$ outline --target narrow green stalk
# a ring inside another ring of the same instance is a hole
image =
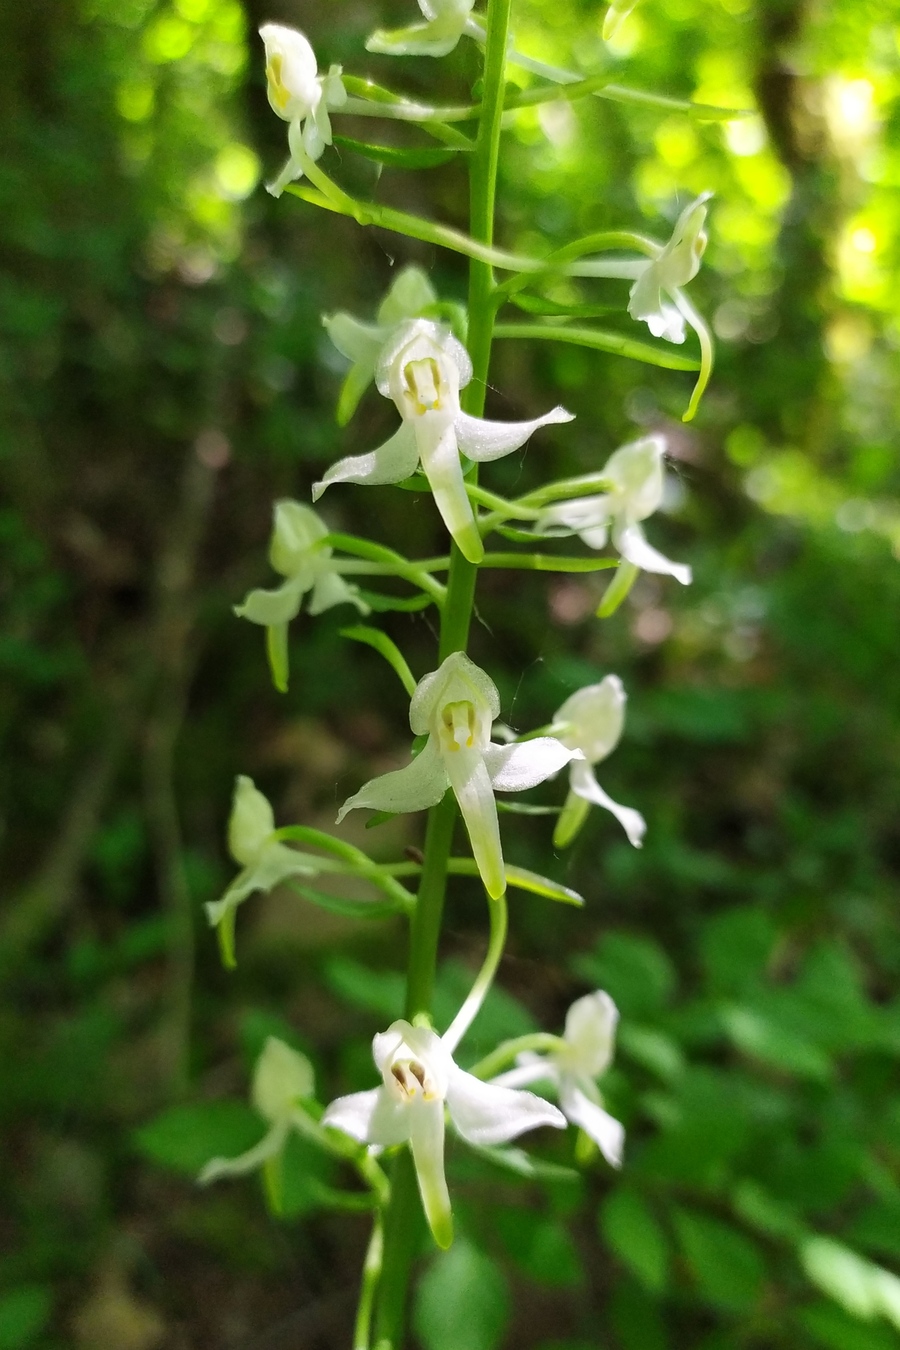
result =
[[[553,1053],[565,1047],[565,1042],[561,1037],[547,1033],[539,1032],[525,1035],[503,1043],[469,1070],[474,1076],[486,1080],[492,1078],[513,1062],[520,1053],[531,1052]]]
[[[489,901],[490,933],[488,949],[483,965],[467,997],[442,1038],[450,1051],[454,1052],[479,1011],[495,977],[504,948],[507,933],[508,915],[505,893],[497,899]]]
[[[429,813],[421,880],[416,907],[411,923],[406,1005],[407,1017],[430,1012],[449,860],[457,812],[454,796],[450,791]],[[493,241],[494,210],[505,83],[504,72],[512,0],[489,0],[482,107],[474,150],[470,158],[470,234],[480,248],[490,252]],[[392,1175],[392,1199],[386,1215],[384,1257],[375,1318],[376,1350],[400,1350],[403,1343],[408,1284],[421,1222],[418,1192],[410,1151],[405,1148],[397,1157]],[[464,395],[464,410],[477,416],[483,412],[490,357],[494,316],[492,259],[488,256],[470,262],[468,349],[473,363],[473,378]],[[441,614],[439,661],[456,650],[465,651],[474,603],[477,568],[452,546],[446,598]]]
[[[383,1254],[383,1230],[380,1215],[375,1221],[364,1263],[360,1296],[354,1329],[353,1350],[370,1350],[370,1331],[376,1293],[382,1270]]]

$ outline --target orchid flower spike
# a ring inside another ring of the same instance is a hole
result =
[[[621,1167],[625,1134],[623,1126],[604,1110],[595,1080],[605,1072],[613,1058],[615,1030],[619,1013],[611,997],[603,991],[597,991],[579,999],[570,1006],[566,1017],[564,1034],[557,1049],[547,1054],[524,1053],[518,1056],[517,1067],[491,1080],[495,1085],[517,1088],[547,1080],[556,1088],[562,1110],[569,1121],[583,1130],[597,1145],[609,1163],[615,1167]]]
[[[658,509],[663,499],[665,439],[660,435],[652,435],[618,448],[599,473],[609,481],[609,491],[602,495],[584,497],[554,504],[543,509],[535,528],[537,533],[575,533],[591,548],[600,549],[604,547],[610,534],[623,559],[641,570],[674,576],[682,584],[690,584],[692,575],[690,567],[667,559],[647,542],[640,524]]]
[[[349,421],[369,383],[373,381],[380,353],[391,340],[399,326],[422,315],[437,303],[437,296],[425,272],[417,266],[411,265],[402,269],[394,280],[378,311],[375,324],[366,324],[343,310],[322,319],[334,347],[353,363],[346,377],[340,393],[337,415],[338,424],[344,426]]]
[[[475,0],[419,0],[419,7],[426,21],[396,30],[377,30],[366,40],[367,51],[393,55],[424,55],[440,57],[452,52],[465,32],[475,37],[483,32],[470,18]]]
[[[341,66],[333,65],[326,75],[319,75],[314,51],[305,35],[297,30],[269,22],[258,30],[265,46],[267,90],[269,102],[274,112],[288,124],[289,158],[281,173],[266,189],[272,196],[279,197],[288,184],[304,175],[303,159],[318,160],[332,140],[329,110],[343,106],[347,97],[341,77]]]
[[[445,1108],[456,1131],[470,1144],[482,1147],[504,1143],[533,1128],[546,1125],[564,1129],[566,1119],[556,1108],[530,1092],[485,1083],[459,1068],[435,1031],[399,1020],[373,1039],[373,1059],[384,1080],[380,1087],[338,1098],[326,1110],[321,1123],[337,1128],[359,1141],[382,1149],[409,1143],[425,1213],[436,1243],[446,1249],[453,1238],[451,1205],[444,1172]]]
[[[268,891],[291,876],[315,876],[320,869],[320,861],[315,857],[290,848],[276,837],[274,816],[271,805],[249,777],[241,775],[236,778],[228,835],[230,854],[243,867],[219,900],[207,903],[205,908],[211,926],[218,928],[225,965],[234,966],[233,935],[234,917],[237,907],[255,891]]]
[[[224,1176],[239,1176],[261,1168],[265,1168],[269,1194],[274,1197],[278,1195],[277,1173],[281,1155],[291,1129],[303,1120],[302,1101],[314,1096],[314,1072],[306,1057],[275,1037],[269,1036],[255,1066],[251,1096],[253,1106],[269,1127],[260,1141],[244,1154],[230,1159],[215,1157],[206,1164],[198,1178],[199,1184],[207,1184]]]
[[[612,813],[621,824],[633,847],[641,847],[646,828],[645,820],[637,810],[617,803],[605,792],[596,779],[592,766],[607,758],[619,741],[623,730],[627,696],[619,676],[609,675],[600,683],[582,688],[567,699],[554,716],[552,727],[557,737],[563,744],[582,752],[584,758],[571,761],[569,768],[570,791],[554,832],[554,846],[564,847],[571,843],[586,817],[589,804],[601,806]]]
[[[403,420],[400,428],[388,441],[370,453],[339,460],[313,488],[313,499],[317,501],[327,487],[336,482],[377,484],[396,483],[410,476],[420,463],[445,524],[464,556],[475,564],[484,556],[483,544],[466,490],[459,452],[478,462],[498,459],[521,447],[540,426],[571,421],[573,416],[560,406],[535,420],[510,423],[485,420],[461,412],[459,392],[472,378],[472,364],[464,348],[444,326],[419,318],[400,327],[393,341],[382,350],[375,367],[378,391],[393,400]]]
[[[281,586],[273,590],[255,589],[234,610],[235,614],[267,628],[267,648],[274,684],[282,693],[287,691],[289,670],[288,647],[288,625],[299,612],[306,592],[311,592],[308,610],[311,615],[317,615],[338,604],[353,603],[363,615],[369,612],[369,607],[360,597],[356,587],[346,582],[337,570],[330,547],[320,544],[329,532],[327,526],[313,510],[292,500],[281,500],[275,504],[269,558],[272,568],[287,579]]]
[[[685,341],[685,315],[680,290],[697,275],[708,238],[704,228],[710,191],[700,195],[681,212],[669,240],[656,257],[646,264],[630,291],[628,311],[632,318],[647,322],[652,334],[678,344]]]
[[[498,745],[490,742],[491,723],[499,715],[499,694],[491,678],[462,652],[454,652],[433,672],[426,675],[418,684],[410,704],[410,723],[413,734],[429,737],[421,751],[407,767],[372,779],[344,803],[337,818],[338,824],[351,809],[363,808],[399,813],[423,810],[439,802],[450,785],[454,790],[467,829],[478,870],[488,894],[495,899],[504,894],[506,883],[494,791],[522,791],[546,780],[571,761],[582,757],[582,752],[548,735],[517,744]]]

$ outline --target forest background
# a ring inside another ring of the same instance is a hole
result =
[[[414,1318],[426,1350],[729,1350],[733,1347],[882,1350],[900,1345],[900,1305],[871,1295],[872,1272],[900,1262],[900,933],[900,463],[900,26],[891,0],[644,0],[608,49],[600,40],[603,7],[585,0],[516,0],[517,45],[544,60],[755,114],[723,125],[597,99],[522,111],[504,138],[499,236],[509,248],[606,228],[642,228],[665,240],[678,206],[712,188],[710,244],[691,294],[718,334],[717,372],[694,425],[680,425],[691,377],[564,345],[498,344],[495,416],[530,416],[561,398],[578,418],[568,431],[496,466],[493,483],[517,491],[553,472],[587,473],[637,431],[664,430],[674,468],[654,542],[695,569],[691,588],[645,575],[612,621],[592,618],[604,581],[491,575],[480,614],[507,721],[539,725],[573,688],[616,670],[630,695],[626,733],[603,784],[648,817],[641,852],[595,812],[570,856],[553,858],[544,821],[504,816],[509,856],[580,889],[584,912],[517,895],[509,954],[472,1044],[559,1023],[572,997],[601,985],[622,1009],[619,1059],[603,1088],[629,1129],[628,1164],[539,1190],[457,1157],[462,1240],[424,1268]],[[330,827],[336,802],[406,753],[406,702],[380,658],[340,638],[343,611],[295,625],[290,694],[270,689],[258,630],[233,618],[231,606],[269,575],[265,555],[273,499],[306,494],[327,463],[382,440],[393,420],[372,396],[355,430],[339,431],[332,414],[343,367],[320,326],[321,311],[372,312],[399,263],[422,263],[443,296],[463,298],[462,261],[261,190],[284,156],[284,128],[267,107],[257,25],[269,19],[303,28],[320,59],[421,94],[460,94],[475,78],[474,48],[441,62],[365,57],[362,43],[374,26],[409,22],[409,3],[200,0],[47,0],[0,7],[0,730],[1,970],[5,995],[0,1018],[0,1349],[344,1346],[368,1220],[329,1210],[321,1161],[295,1146],[283,1221],[271,1219],[255,1179],[199,1191],[192,1180],[207,1157],[246,1146],[261,1130],[246,1100],[250,1067],[267,1035],[275,1032],[313,1056],[324,1097],[370,1084],[369,1040],[401,1006],[402,932],[327,915],[284,893],[256,899],[241,918],[239,970],[225,973],[201,910],[232,875],[224,838],[234,775],[248,772],[274,801],[278,819]],[[430,504],[385,488],[329,493],[327,520],[428,554],[445,547]],[[338,152],[359,193],[462,226],[453,168],[409,175]],[[466,882],[455,892],[440,988],[452,1004],[481,960],[482,897]],[[431,636],[422,615],[386,617],[417,673],[426,670]],[[403,817],[355,839],[385,852],[419,842],[420,820]],[[621,305],[621,283],[604,282],[591,297]]]

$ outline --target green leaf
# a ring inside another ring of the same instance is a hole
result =
[[[647,1295],[647,1291],[634,1281],[628,1279],[620,1282],[614,1287],[610,1303],[611,1320],[617,1337],[616,1345],[621,1345],[622,1350],[666,1350],[669,1345],[665,1324],[657,1303]]]
[[[880,1315],[885,1317],[900,1329],[900,1278],[830,1238],[814,1236],[802,1242],[799,1253],[802,1264],[811,1282],[853,1315],[868,1320]]]
[[[414,170],[438,167],[452,161],[458,153],[464,152],[461,147],[400,147],[381,145],[365,142],[343,135],[334,135],[334,145],[354,152],[369,160],[387,166]]]
[[[416,1293],[413,1316],[415,1331],[425,1350],[495,1350],[501,1343],[509,1319],[510,1299],[504,1276],[495,1262],[466,1239],[459,1239],[449,1251],[440,1255],[429,1267],[420,1282]]]
[[[757,1246],[737,1229],[718,1220],[696,1212],[679,1209],[673,1212],[673,1220],[684,1256],[697,1284],[700,1295],[710,1304],[725,1311],[743,1313],[750,1312],[759,1301],[765,1276],[765,1267]]]
[[[257,1143],[264,1132],[263,1122],[249,1106],[240,1102],[227,1100],[176,1106],[165,1111],[135,1132],[134,1141],[139,1152],[157,1164],[189,1176],[195,1176],[212,1157],[235,1157]]]
[[[531,1280],[555,1287],[570,1288],[580,1284],[584,1277],[582,1265],[576,1248],[566,1228],[560,1220],[543,1216],[533,1211],[520,1208],[506,1208],[496,1210],[495,1221],[509,1254],[520,1268]]]
[[[832,1075],[832,1066],[827,1056],[817,1047],[771,1017],[766,1016],[754,1009],[743,1005],[728,1005],[720,1009],[720,1015],[727,1034],[735,1046],[744,1053],[776,1068],[816,1082],[828,1082]]]
[[[576,891],[560,883],[518,866],[506,865],[505,869],[507,884],[511,887],[534,893],[555,901],[580,907],[584,905],[584,898]]]
[[[670,1000],[675,989],[676,977],[671,961],[660,946],[650,940],[620,933],[610,933],[601,939],[594,953],[577,957],[572,962],[573,972],[596,987],[606,989],[616,1001],[624,1018],[632,1018],[659,1011]]]
[[[410,698],[414,694],[417,684],[404,657],[394,642],[382,631],[367,625],[358,625],[340,629],[340,636],[366,644],[379,652],[394,670]]]
[[[897,1337],[884,1326],[863,1324],[842,1309],[831,1303],[820,1302],[806,1307],[797,1314],[797,1319],[817,1344],[829,1350],[897,1350]]]
[[[326,983],[339,997],[352,1006],[377,1013],[387,1024],[402,1015],[405,993],[405,980],[403,975],[394,971],[374,971],[358,962],[346,957],[335,957],[325,963],[323,972]]]
[[[610,1194],[600,1211],[600,1227],[603,1235],[613,1250],[644,1287],[654,1294],[661,1294],[668,1284],[669,1253],[667,1239],[661,1226],[645,1201],[636,1191],[621,1187]]]
[[[666,1082],[677,1079],[685,1070],[685,1059],[680,1047],[671,1037],[653,1028],[642,1026],[629,1019],[618,1029],[618,1044],[624,1054]]]
[[[494,330],[494,336],[500,339],[546,340],[572,344],[626,357],[640,362],[678,371],[695,371],[700,369],[700,362],[694,358],[683,356],[667,348],[650,344],[615,333],[599,329],[577,327],[549,322],[545,324],[498,324]]]
[[[0,1296],[0,1350],[25,1350],[45,1328],[50,1318],[52,1306],[52,1292],[50,1286],[38,1284],[24,1284]]]

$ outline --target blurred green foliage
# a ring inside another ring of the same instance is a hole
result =
[[[516,893],[501,983],[464,1046],[471,1063],[500,1037],[560,1026],[568,1002],[592,986],[609,989],[622,1010],[619,1058],[603,1087],[630,1132],[626,1168],[616,1177],[594,1158],[578,1180],[570,1140],[538,1140],[537,1164],[452,1148],[449,1166],[462,1237],[447,1255],[426,1255],[413,1320],[424,1350],[732,1350],[736,1347],[879,1350],[900,1344],[900,1018],[897,895],[900,860],[900,486],[895,427],[900,387],[900,28],[889,0],[643,0],[604,53],[601,6],[584,0],[516,0],[516,40],[525,52],[591,72],[609,63],[619,82],[754,111],[721,127],[595,99],[522,111],[507,137],[499,236],[512,247],[639,223],[665,238],[677,198],[714,188],[710,249],[691,292],[720,337],[717,373],[694,429],[679,425],[691,377],[569,347],[498,344],[490,403],[498,417],[563,399],[579,420],[493,469],[492,486],[525,490],[549,475],[594,469],[636,426],[668,432],[674,469],[660,542],[696,569],[690,590],[646,576],[608,624],[591,619],[604,580],[488,577],[474,651],[500,685],[506,721],[538,726],[576,686],[617,670],[631,695],[626,738],[602,776],[612,795],[641,807],[650,829],[637,853],[595,812],[570,857],[553,858],[542,822],[505,814],[509,859],[575,885],[589,901],[583,913]],[[196,1192],[189,1178],[213,1152],[237,1153],[261,1131],[245,1099],[251,1064],[268,1034],[280,1034],[313,1055],[322,1098],[371,1084],[370,1036],[399,1010],[403,931],[326,917],[289,895],[254,901],[240,921],[240,971],[226,979],[201,913],[229,877],[223,833],[234,774],[251,773],[276,802],[279,820],[330,826],[336,801],[406,748],[405,701],[379,656],[339,639],[340,615],[297,624],[290,696],[268,689],[259,634],[233,620],[229,607],[262,578],[271,500],[305,493],[325,463],[384,438],[392,418],[373,394],[345,432],[332,421],[342,370],[318,323],[321,310],[372,311],[399,260],[421,260],[447,299],[465,295],[459,261],[254,190],[284,157],[284,129],[266,106],[254,27],[270,17],[304,27],[321,58],[423,94],[464,95],[477,70],[465,45],[443,64],[362,57],[362,39],[376,24],[408,21],[410,3],[242,6],[234,0],[65,0],[0,9],[0,385],[0,827],[4,889],[0,957],[7,993],[0,1019],[0,1348],[345,1345],[368,1219],[328,1210],[329,1187],[347,1183],[298,1143],[286,1157],[284,1223],[270,1221],[255,1180]],[[343,149],[329,161],[361,194],[463,225],[462,178],[452,164],[414,176]],[[387,489],[347,490],[328,503],[328,520],[425,553],[444,547],[430,504]],[[437,1013],[446,1024],[482,954],[484,918],[477,886],[454,883]],[[434,661],[428,616],[392,615],[384,623],[419,677]],[[620,283],[555,283],[548,301],[622,307]],[[417,840],[418,822],[392,822],[356,841],[386,856]]]

